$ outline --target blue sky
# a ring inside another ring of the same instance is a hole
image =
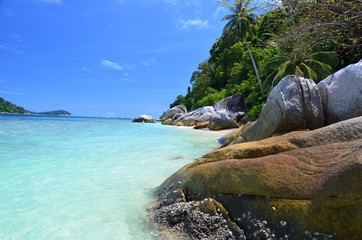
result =
[[[147,114],[157,117],[174,101],[177,95],[185,95],[192,72],[197,69],[198,65],[209,57],[209,50],[221,33],[225,23],[221,19],[227,13],[216,0],[4,0],[0,0],[0,97],[33,111],[42,111],[63,109],[79,116],[136,117],[142,114]]]

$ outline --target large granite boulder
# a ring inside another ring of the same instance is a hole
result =
[[[132,122],[147,123],[155,123],[155,121],[152,116],[146,115],[141,115],[141,116],[133,120]]]
[[[277,86],[273,88],[267,100],[257,121],[252,124],[241,133],[239,138],[240,142],[261,140],[276,134],[301,129],[315,129],[324,126],[324,115],[321,98],[316,84],[312,80],[293,76],[287,76],[280,81]]]
[[[208,124],[209,129],[214,130],[219,130],[235,128],[239,128],[239,126],[236,121],[232,119],[224,112],[214,112],[211,117]]]
[[[362,116],[362,60],[355,64],[352,64],[346,67],[331,75],[324,80],[318,83],[319,91],[322,99],[326,122],[326,124],[329,124],[359,116]]]
[[[362,116],[334,124],[316,130],[295,132],[258,141],[232,145],[212,152],[182,168],[166,180],[160,187],[158,191],[159,197],[158,205],[153,208],[150,217],[155,222],[177,231],[182,231],[190,238],[194,238],[193,232],[200,232],[200,228],[209,225],[214,216],[218,216],[225,224],[224,228],[231,230],[229,236],[223,235],[224,239],[284,239],[360,239],[360,231],[362,227]],[[210,214],[200,220],[192,209],[179,205],[193,202],[201,205],[211,199],[217,204],[221,204],[224,208],[218,207],[220,214]],[[177,211],[183,213],[177,215],[177,226],[189,226],[188,222],[197,218],[197,222],[204,221],[204,225],[195,225],[190,227],[185,231],[181,228],[174,228],[175,225],[159,220],[165,219],[164,210],[166,206],[169,213]],[[211,233],[206,233],[205,239],[216,239]],[[234,222],[238,228],[232,225],[230,221]]]
[[[214,112],[215,112],[213,107],[211,106],[205,106],[207,107],[202,107],[186,114],[185,114],[176,120],[175,123],[176,125],[179,121],[180,122],[185,126],[193,126],[198,122],[202,122],[209,121],[210,118]]]
[[[244,100],[244,96],[240,93],[238,93],[231,96],[221,100],[218,102],[213,106],[215,111],[220,112],[225,112],[229,114],[230,115],[239,112],[245,112],[247,111],[247,107],[245,102]]]
[[[178,105],[174,107],[169,109],[162,115],[161,120],[164,121],[168,119],[170,119],[174,117],[175,115],[180,114],[186,114],[187,112],[187,108],[183,105]]]

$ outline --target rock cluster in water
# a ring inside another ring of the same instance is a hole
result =
[[[141,116],[133,120],[132,122],[145,123],[155,123],[155,121],[152,116],[146,115],[141,115]]]
[[[166,180],[157,190],[158,200],[150,210],[149,219],[160,228],[182,233],[185,238],[192,239],[354,239],[360,239],[362,224],[362,61],[338,72],[316,85],[310,80],[290,76],[282,80],[271,93],[260,117],[257,121],[237,130],[224,139],[224,147],[211,152],[180,169]],[[315,130],[294,131],[307,128]],[[338,96],[338,102],[334,95]]]

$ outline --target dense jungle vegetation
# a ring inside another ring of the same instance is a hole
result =
[[[189,86],[185,96],[179,95],[170,107],[183,103],[189,111],[203,106],[216,104],[216,102],[237,92],[243,93],[249,108],[248,116],[253,118],[257,117],[270,91],[284,76],[292,74],[312,79],[317,83],[332,73],[352,63],[358,62],[362,57],[362,0],[291,0],[264,2],[263,6],[253,6],[249,0],[235,0],[231,3],[227,0],[219,0],[221,4],[231,12],[223,18],[226,23],[222,34],[213,45],[210,51],[210,57],[199,65],[196,71],[192,73]]]

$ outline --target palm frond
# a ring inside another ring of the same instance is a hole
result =
[[[300,65],[303,70],[304,74],[304,78],[305,77],[309,79],[316,80],[317,78],[317,74],[313,69],[303,62]]]
[[[312,80],[319,81],[323,79],[329,75],[330,75],[332,71],[332,67],[326,63],[319,61],[311,59],[310,59],[303,61],[309,66],[314,69],[315,69],[316,73],[317,73],[317,77]]]
[[[229,20],[234,18],[236,16],[233,14],[227,14],[229,15],[225,15],[222,19],[223,20]]]
[[[272,82],[272,87],[273,87],[275,83],[282,79],[284,77],[292,73],[288,71],[290,71],[290,67],[292,62],[291,60],[286,60],[288,61],[283,62],[279,67],[277,71],[277,73]]]
[[[262,75],[264,75],[269,74],[267,73],[275,70],[275,69],[279,69],[278,68],[283,62],[287,61],[288,58],[285,56],[276,56],[268,60],[264,65],[261,70]]]
[[[294,75],[298,77],[304,77],[304,73],[297,64],[294,69]]]
[[[337,54],[335,51],[326,51],[322,52],[316,52],[310,55],[309,54],[310,59],[316,60],[322,63],[326,63],[327,64],[331,67],[333,68],[337,67],[338,63],[338,59]]]

